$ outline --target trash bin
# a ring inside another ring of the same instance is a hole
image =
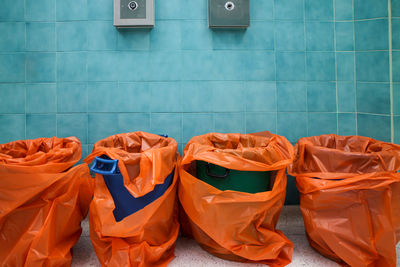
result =
[[[81,236],[81,222],[86,216],[93,193],[93,184],[87,164],[83,164],[73,167],[79,160],[81,156],[81,144],[77,138],[58,138],[54,137],[29,140],[22,140],[0,145],[0,227],[1,231],[0,246],[0,261],[2,266],[69,266],[72,260],[71,249]]]
[[[205,182],[223,191],[228,190],[245,192],[250,193],[257,193],[271,190],[270,189],[270,172],[245,171],[241,171],[230,169],[225,168],[208,162],[200,161],[196,161],[196,178],[200,179]]]
[[[357,266],[396,266],[396,245],[400,237],[400,176],[397,172],[400,168],[400,146],[360,136],[340,136],[331,134],[300,139],[295,148],[295,160],[289,168],[289,174],[296,176],[296,183],[300,193],[300,206],[303,216],[306,232],[310,245],[323,255],[344,265]]]
[[[177,144],[174,139],[143,132],[135,132],[131,133],[118,134],[99,141],[95,144],[92,152],[84,161],[88,163],[93,162],[91,169],[95,174],[95,182],[94,197],[90,207],[90,235],[97,257],[102,265],[129,266],[164,266],[174,258],[175,243],[179,232],[179,225],[177,215],[177,200],[176,193],[178,176],[175,170],[180,159],[177,150]]]
[[[179,167],[180,180],[179,185],[179,198],[182,208],[180,215],[183,234],[194,238],[203,249],[218,257],[229,260],[244,262],[255,262],[267,264],[273,266],[282,266],[290,264],[293,250],[293,243],[275,228],[285,199],[286,187],[286,176],[285,169],[293,160],[293,148],[286,138],[266,132],[254,134],[230,134],[214,133],[193,137],[185,147],[183,159]],[[204,178],[207,163],[222,167],[217,175],[224,176],[228,170],[234,170],[239,172],[239,177],[235,177],[235,185],[241,190],[221,190],[213,181],[208,183]],[[253,177],[265,179],[259,188],[240,188],[241,184],[252,183]],[[271,181],[271,186],[266,186],[269,177]],[[197,170],[200,162],[201,170]],[[253,193],[243,191],[259,191]]]

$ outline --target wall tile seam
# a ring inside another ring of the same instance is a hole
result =
[[[391,0],[388,0],[388,21],[389,49],[389,64],[390,94],[390,103],[391,123],[391,141],[393,144],[395,140],[394,109],[394,98],[393,77],[393,54],[392,50],[393,46],[392,39],[392,19],[391,4]]]
[[[356,115],[355,118],[356,125],[355,126],[356,131],[356,135],[358,135],[358,120],[357,97],[358,99],[357,92],[357,63],[356,50],[355,52],[356,46],[356,42],[355,23],[355,19],[354,21],[355,15],[355,7],[354,0],[352,0],[352,5],[353,25],[353,47],[354,51],[353,53],[354,67],[353,72],[354,70],[354,94],[355,92],[354,101],[354,107]]]

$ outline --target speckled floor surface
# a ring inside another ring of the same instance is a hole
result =
[[[304,227],[302,217],[298,206],[285,206],[282,212],[277,228],[281,230],[294,244],[294,251],[291,266],[323,267],[340,266],[332,261],[323,257],[313,250],[308,244],[304,231]],[[195,241],[185,238],[180,237],[177,242],[177,246],[175,252],[176,258],[168,265],[172,267],[234,267],[245,266],[249,267],[266,266],[258,264],[248,264],[238,263],[222,260],[207,253],[198,246]],[[74,251],[72,267],[91,266],[100,266],[91,244],[89,235],[88,222],[86,219],[83,224],[83,232],[79,241],[75,246]],[[397,248],[398,260],[398,266],[400,266],[400,244]]]

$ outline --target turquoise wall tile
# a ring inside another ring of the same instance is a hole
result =
[[[355,112],[355,105],[356,101],[355,97],[356,93],[355,87],[353,82],[339,82],[337,83],[338,91],[338,106],[339,112]]]
[[[214,115],[214,119],[215,131],[221,133],[240,133],[244,134],[246,132],[245,129],[245,118],[244,113],[215,113]]]
[[[261,51],[263,52],[256,52],[251,53],[243,52],[236,52],[219,50],[221,51],[214,51],[211,57],[211,75],[204,79],[209,80],[265,80],[272,79],[272,73],[275,77],[275,72],[274,65],[269,65],[273,63],[272,53]],[[253,58],[259,53],[258,62]],[[194,64],[191,62],[185,62],[184,68],[188,64]],[[207,65],[202,65],[202,67],[207,67]],[[262,62],[261,60],[266,60]]]
[[[87,4],[88,18],[90,20],[113,20],[113,1],[105,0],[87,0]]]
[[[277,82],[277,107],[279,112],[286,112],[307,111],[307,88],[305,82]]]
[[[320,82],[314,83],[308,83],[307,87],[307,96],[308,112],[337,112],[336,99],[336,84],[332,82],[330,83],[324,83]]]
[[[118,67],[119,63],[118,58],[118,53],[114,52],[91,52],[93,53],[88,53],[87,58],[87,63],[88,81],[116,81],[118,78]]]
[[[395,132],[394,137],[394,143],[396,144],[400,144],[400,116],[394,116],[394,128]]]
[[[296,112],[292,113],[278,113],[277,118],[277,134],[281,135],[287,138],[291,142],[297,142],[298,139],[307,136],[308,128],[308,124],[307,113],[303,112]]]
[[[241,61],[239,58],[239,60],[244,68],[243,73],[245,80],[262,80],[271,81],[275,80],[276,71],[275,66],[275,57],[273,52],[258,51],[247,52],[243,52]],[[232,77],[235,77],[235,73],[229,72],[229,70],[225,78],[232,79]],[[236,65],[229,65],[237,71],[240,64]],[[237,73],[236,77],[239,79],[240,77],[240,73]],[[231,63],[228,59],[226,63]],[[227,55],[230,53],[226,53]]]
[[[181,0],[173,0],[167,1],[159,0],[155,0],[155,11],[156,9],[155,16],[156,20],[163,19],[161,20],[170,19],[175,19],[180,18],[181,14],[181,12],[180,8],[179,8],[182,4]]]
[[[166,134],[170,137],[175,139],[178,143],[182,143],[182,114],[178,113],[152,113],[151,116],[151,132],[155,134]]]
[[[392,18],[392,43],[393,49],[400,49],[400,18]]]
[[[212,31],[213,49],[239,49],[246,50],[253,49],[274,50],[274,23],[271,21],[253,21],[248,29],[239,30],[225,29],[213,29]]]
[[[307,51],[334,51],[334,24],[331,22],[321,22],[307,21],[306,24],[306,45]]]
[[[380,52],[356,52],[356,75],[358,81],[381,82],[385,82],[389,81],[389,56],[388,52],[378,51]]]
[[[86,82],[84,83],[57,83],[57,111],[60,113],[87,112],[88,96]]]
[[[355,21],[355,42],[356,50],[387,50],[389,42],[388,39],[388,19],[380,19],[376,20]]]
[[[334,53],[328,52],[310,52],[306,54],[307,60],[307,81],[335,81],[335,57]]]
[[[276,52],[276,79],[279,81],[301,81],[305,80],[305,52]]]
[[[122,133],[118,131],[118,124],[116,123],[118,120],[118,114],[114,113],[99,113],[95,114],[88,114],[88,141],[91,145],[98,141],[113,135]]]
[[[339,113],[338,116],[338,134],[341,135],[347,136],[350,135],[357,135],[356,122],[356,114],[354,113]]]
[[[119,102],[125,99],[124,97],[128,98],[129,96],[122,95],[118,89],[118,82],[92,82],[87,84],[88,96],[88,112],[122,112],[123,110],[119,108],[125,104]]]
[[[393,111],[395,115],[400,115],[400,101],[395,101],[400,99],[400,83],[393,83]]]
[[[97,113],[95,114],[89,114],[88,127],[88,139],[89,143],[95,143],[100,140],[110,136],[117,134],[138,131],[143,131],[148,132],[150,128],[150,115],[147,113]]]
[[[308,113],[308,135],[311,136],[317,136],[327,134],[337,134],[337,113]]]
[[[386,114],[390,114],[390,87],[388,83],[357,83],[357,111],[365,113]]]
[[[87,50],[115,50],[117,45],[117,31],[113,24],[107,21],[89,21],[86,26],[87,28],[86,35],[87,33]]]
[[[69,82],[74,81],[86,81],[87,77],[86,64],[87,66],[86,57],[86,52],[74,52],[72,53],[57,53],[57,81]]]
[[[150,82],[149,85],[149,89],[151,93],[150,108],[152,112],[182,112],[182,90],[179,83],[171,82]]]
[[[55,23],[46,23],[36,22],[34,23],[26,23],[26,47],[27,51],[55,51]]]
[[[26,113],[51,113],[56,112],[56,84],[26,84]]]
[[[73,4],[69,1],[61,0],[56,0],[56,20],[59,21],[83,20],[86,20],[88,16],[87,17],[88,12],[87,5],[87,0],[74,0]]]
[[[400,0],[391,0],[391,4],[392,16],[395,17],[400,17]]]
[[[400,51],[394,51],[392,52],[393,58],[393,67],[392,65],[393,73],[393,82],[400,82]]]
[[[176,52],[160,51],[155,51],[151,53],[149,58],[150,62],[150,80],[155,81],[172,81],[170,80],[176,81],[180,80],[182,67],[181,52],[177,51]]]
[[[365,136],[376,139],[381,141],[390,142],[391,140],[390,116],[379,115],[363,114],[357,114],[358,135]]]
[[[186,112],[208,112],[213,110],[213,101],[211,101],[214,97],[213,93],[213,89],[210,84],[210,82],[198,81],[181,81],[182,95],[183,95],[182,100],[182,109]]]
[[[304,32],[304,22],[300,21],[275,21],[275,38],[276,50],[285,51],[305,51]]]
[[[205,113],[184,113],[183,116],[183,143],[187,143],[192,137],[209,133],[214,132],[214,116],[213,114]]]
[[[25,0],[25,19],[28,21],[54,21],[55,19],[55,1],[53,0]]]
[[[0,114],[15,113],[25,113],[25,85],[23,84],[0,84]]]
[[[75,51],[86,50],[87,48],[86,22],[77,22],[61,22],[57,23],[56,27],[57,41],[57,51]]]
[[[181,36],[185,37],[181,39],[181,48],[184,50],[208,50],[212,49],[212,32],[208,27],[207,21],[203,20],[197,21],[184,21],[180,24],[181,28]]]
[[[250,19],[253,20],[272,20],[274,17],[274,0],[253,0],[251,1],[250,2],[250,12],[251,16]]]
[[[387,17],[388,15],[388,4],[387,0],[354,0],[354,18],[357,19],[365,19],[376,18]]]
[[[69,137],[74,136],[80,139],[81,143],[86,144],[87,142],[88,114],[81,114],[75,113],[77,114],[57,114],[57,136],[61,138]]]
[[[129,81],[145,81],[149,80],[151,76],[150,63],[149,53],[140,51],[133,52],[123,52],[119,53],[118,58],[118,64],[119,68],[118,75],[118,80],[126,82]]]
[[[14,141],[21,140],[25,139],[25,115],[21,115],[15,114],[4,115],[0,114],[0,144],[6,143]]]
[[[149,132],[150,130],[150,114],[148,113],[121,113],[119,114],[118,115],[118,132],[123,133],[127,133],[131,132],[140,131]]]
[[[164,21],[157,21],[157,25],[150,33],[150,46],[151,50],[179,50],[181,47],[181,39],[180,22],[175,20],[166,20]]]
[[[354,57],[354,52],[341,52],[336,54],[337,76],[337,80],[340,81],[353,81],[354,79],[354,72],[355,68]]]
[[[352,20],[353,18],[353,0],[336,0],[334,1],[335,5],[335,19],[338,20]]]
[[[21,53],[17,53],[15,54],[0,54],[0,82],[24,82],[25,80],[25,54]]]
[[[336,50],[339,51],[353,51],[354,49],[354,33],[353,22],[336,22],[336,30],[335,28],[336,34]]]
[[[55,82],[56,78],[56,53],[30,53],[26,55],[26,82]]]
[[[119,29],[117,32],[117,46],[118,50],[148,50],[150,47],[150,39],[149,37],[150,29]]]
[[[303,20],[304,16],[304,0],[275,0],[274,4],[275,12],[275,19],[278,19]]]
[[[0,21],[24,21],[25,17],[25,1],[23,0],[15,0],[11,1],[3,1],[2,3],[2,7],[0,10]]]
[[[246,115],[246,133],[253,133],[265,131],[269,131],[273,133],[276,133],[276,128],[277,114],[273,112],[247,112]]]
[[[245,82],[244,86],[246,97],[246,107],[245,109],[247,112],[252,111],[276,111],[277,107],[276,84],[273,82],[266,82],[254,81],[252,82]]]
[[[1,52],[10,51],[24,51],[25,49],[25,23],[21,22],[0,22],[0,31],[2,35],[0,39],[0,50]]]
[[[246,100],[246,95],[244,89],[244,82],[229,82],[225,81],[223,82],[214,82],[210,84],[213,89],[213,98],[208,101],[213,101],[213,112],[234,112],[245,111],[246,103],[245,98]]]
[[[311,20],[332,20],[333,18],[333,0],[322,0],[318,1],[310,0],[305,0],[305,18]]]
[[[27,114],[26,117],[26,139],[46,138],[50,138],[54,136],[56,136],[56,114]]]
[[[119,83],[118,93],[114,95],[117,100],[121,110],[128,112],[149,112],[150,110],[151,93],[149,88],[148,83],[140,82],[132,82],[130,83]]]
[[[192,80],[196,81],[203,80],[212,80],[216,75],[214,71],[215,67],[215,60],[213,56],[214,53],[211,51],[207,51],[196,50],[192,51],[181,51],[182,63],[183,65],[181,79],[184,80]]]
[[[192,1],[187,1],[179,7],[180,10],[180,14],[181,18],[186,19],[190,19],[195,20],[201,19],[205,20],[208,18],[207,5],[207,1],[201,0],[190,0]]]

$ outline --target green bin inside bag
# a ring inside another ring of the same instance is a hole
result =
[[[210,163],[202,161],[196,161],[196,177],[201,180],[222,191],[228,190],[244,192],[251,193],[256,193],[268,191],[270,190],[270,172],[248,171],[241,171],[229,169]]]

